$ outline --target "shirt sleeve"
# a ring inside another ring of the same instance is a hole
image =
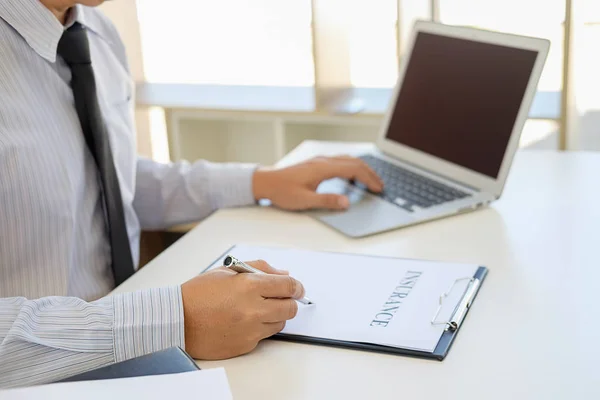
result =
[[[192,164],[186,161],[168,164],[159,163],[149,159],[140,157],[137,164],[136,189],[134,201],[134,208],[139,218],[142,229],[151,230],[164,229],[174,225],[193,222],[204,218],[214,211],[220,208],[251,205],[255,203],[252,186],[252,178],[257,165],[232,163],[217,164],[205,161],[198,161]]]
[[[65,297],[48,297],[30,301],[21,297],[0,299],[0,388],[48,383],[104,366],[174,346],[184,347],[184,322],[181,289],[177,286],[114,295],[89,303],[77,298]]]

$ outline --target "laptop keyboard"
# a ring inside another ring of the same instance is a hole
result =
[[[384,183],[384,191],[379,195],[384,199],[394,204],[411,212],[414,211],[413,207],[427,208],[448,202],[471,196],[469,194],[461,191],[425,177],[371,155],[359,157],[368,164],[382,179]]]

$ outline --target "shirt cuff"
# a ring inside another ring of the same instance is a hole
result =
[[[112,296],[114,309],[113,337],[114,341],[115,361],[119,362],[168,348],[178,346],[185,350],[185,338],[183,304],[180,286],[164,288],[158,288],[116,295]]]
[[[211,166],[205,170],[208,174],[208,179],[203,179],[199,177],[190,181],[195,185],[194,190],[197,194],[208,191],[214,209],[246,206],[256,204],[253,192],[253,176],[257,168],[256,164],[224,163],[207,163]]]

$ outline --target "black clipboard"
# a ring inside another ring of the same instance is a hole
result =
[[[447,355],[470,308],[488,272],[488,268],[480,266],[473,277],[471,282],[467,287],[461,301],[457,304],[450,320],[437,322],[447,326],[433,352],[429,352],[368,343],[335,340],[315,337],[279,333],[271,338],[278,340],[321,345],[351,349],[415,357],[443,361]],[[459,313],[463,313],[459,321],[453,321],[454,318],[459,316]],[[473,288],[471,292],[470,298],[467,298],[471,287]],[[467,305],[464,307],[459,307],[463,302]],[[435,322],[435,315],[432,321]]]
[[[308,336],[296,335],[281,333],[274,335],[270,339],[293,342],[320,345],[390,354],[442,361],[446,358],[457,335],[489,271],[486,266],[479,266],[472,278],[468,277],[457,279],[452,287],[440,295],[440,303],[437,311],[432,318],[432,324],[442,324],[447,326],[433,352],[368,343],[338,340]],[[444,304],[443,301],[461,279],[469,281],[459,301],[455,306],[448,320],[441,321],[437,319],[438,315]],[[200,273],[206,272],[211,266],[231,252],[236,246],[234,245],[227,250]]]

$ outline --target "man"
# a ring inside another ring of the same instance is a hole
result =
[[[103,297],[133,273],[137,264],[140,229],[158,229],[203,218],[218,208],[249,205],[265,197],[282,209],[299,210],[317,207],[343,209],[349,205],[345,197],[314,193],[320,181],[337,176],[361,180],[372,190],[380,192],[383,183],[364,163],[352,158],[321,158],[280,170],[259,169],[254,165],[197,163],[160,164],[135,156],[132,90],[123,44],[111,23],[94,7],[104,0],[1,0],[0,5],[0,388],[47,382],[172,346],[183,346],[193,357],[201,359],[222,359],[250,352],[261,339],[279,332],[298,310],[294,300],[303,296],[305,290],[298,281],[258,260],[251,265],[270,273],[266,275],[237,274],[222,268],[195,278],[182,285]]]

